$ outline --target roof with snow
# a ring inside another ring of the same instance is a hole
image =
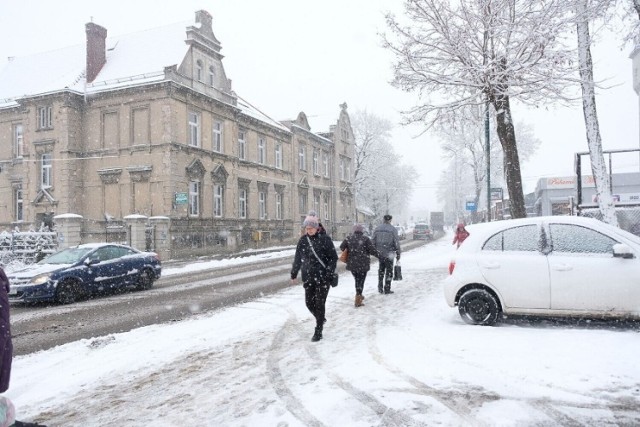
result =
[[[23,57],[16,57],[9,61],[0,72],[0,108],[15,106],[20,98],[66,91],[82,94],[90,94],[125,87],[136,86],[165,81],[165,67],[180,66],[188,52],[187,28],[199,26],[186,21],[120,36],[106,38],[106,62],[92,83],[87,83],[85,78],[86,66],[86,44],[82,44]],[[237,107],[246,115],[289,133],[289,129],[264,113],[244,99],[239,97]]]

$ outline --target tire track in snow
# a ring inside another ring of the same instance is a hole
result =
[[[343,379],[338,375],[327,370],[326,373],[331,380],[342,389],[358,401],[369,408],[380,417],[380,424],[384,426],[425,426],[425,424],[415,420],[410,416],[402,413],[384,404],[374,396],[356,387]],[[313,360],[322,360],[320,355],[315,346],[307,344],[306,347],[308,353]],[[328,363],[324,362],[323,365],[328,366]]]
[[[280,367],[280,362],[286,352],[285,343],[287,336],[296,328],[297,319],[294,313],[288,307],[289,318],[280,330],[276,333],[269,349],[269,353],[267,357],[267,367],[269,379],[277,395],[283,402],[288,411],[295,417],[307,426],[318,427],[322,427],[325,425],[309,412],[302,401],[297,397],[287,385],[284,376]]]

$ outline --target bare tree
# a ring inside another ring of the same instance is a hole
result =
[[[591,50],[591,38],[589,30],[589,21],[593,14],[594,10],[589,10],[588,0],[577,0],[575,3],[579,66],[581,81],[582,99],[587,141],[589,149],[592,172],[594,179],[599,207],[605,222],[617,226],[617,221],[613,199],[610,189],[610,180],[606,169],[602,147],[602,143],[596,107],[595,88]]]
[[[496,129],[504,154],[504,166],[512,217],[526,217],[515,128],[511,112],[511,98],[534,105],[541,102],[569,100],[567,80],[576,81],[573,63],[574,50],[564,44],[563,31],[567,25],[566,8],[561,0],[451,0],[406,0],[405,14],[410,23],[404,24],[391,14],[386,17],[392,35],[384,35],[385,46],[396,55],[394,84],[408,91],[417,91],[420,97],[418,105],[406,113],[406,122],[420,122],[429,127],[450,121],[453,114],[465,105],[482,105],[487,99],[495,110]]]
[[[487,161],[486,156],[486,144],[484,130],[484,110],[475,106],[463,108],[456,116],[456,121],[449,126],[440,130],[439,134],[444,141],[442,145],[443,155],[450,163],[445,176],[454,177],[457,181],[453,191],[458,191],[455,197],[462,198],[469,194],[473,194],[475,205],[480,207],[481,195],[486,188]],[[540,144],[540,140],[535,137],[532,127],[528,124],[519,122],[517,128],[517,136],[519,157],[524,162],[536,151]],[[491,168],[491,182],[498,184],[503,182],[503,169],[496,160],[502,156],[501,146],[496,138],[490,138],[491,164],[498,165]],[[459,171],[461,165],[467,173],[462,175]],[[477,222],[476,213],[472,213],[472,221]],[[495,135],[494,129],[490,135]],[[464,182],[465,178],[471,182]],[[472,188],[472,193],[468,190]]]
[[[378,218],[393,210],[397,213],[402,212],[407,205],[418,175],[413,167],[402,164],[401,158],[396,154],[391,141],[392,124],[388,120],[365,111],[357,111],[353,116],[352,121],[356,144],[355,151],[356,163],[354,175],[354,180],[358,202],[363,204],[372,209]]]

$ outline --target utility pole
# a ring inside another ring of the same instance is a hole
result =
[[[486,163],[486,170],[487,192],[487,222],[491,221],[490,206],[491,208],[491,190],[490,167],[490,138],[489,115],[489,104],[488,99],[485,102],[485,141]]]

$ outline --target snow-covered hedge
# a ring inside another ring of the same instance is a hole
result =
[[[48,255],[57,251],[58,246],[57,237],[57,233],[44,228],[39,231],[31,231],[23,232],[16,230],[9,232],[6,231],[0,232],[0,264],[5,265],[18,263],[29,264],[36,262]]]

